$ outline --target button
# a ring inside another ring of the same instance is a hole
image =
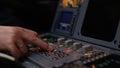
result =
[[[48,42],[48,39],[47,38],[43,38],[43,41]]]

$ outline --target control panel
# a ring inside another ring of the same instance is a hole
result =
[[[110,49],[105,48],[97,46],[98,45],[88,43],[86,42],[81,41],[73,39],[72,39],[65,37],[59,37],[58,35],[58,37],[50,35],[46,35],[48,36],[44,36],[41,38],[49,44],[49,45],[53,47],[53,51],[51,52],[47,52],[41,51],[39,50],[36,54],[35,52],[31,53],[31,55],[27,58],[31,61],[33,62],[31,63],[37,64],[39,67],[39,65],[44,68],[55,68],[53,67],[57,68],[65,64],[72,62],[76,60],[80,60],[78,61],[82,64],[80,65],[85,64],[98,60],[107,56],[110,54],[111,54]]]
[[[52,47],[53,47],[53,51],[51,52],[46,52],[42,51],[38,48],[34,50],[34,47],[31,47],[32,50],[36,52],[32,52],[30,55],[23,64],[26,68],[81,68],[95,68],[96,64],[97,66],[97,68],[107,68],[107,65],[102,67],[98,64],[104,62],[105,57],[106,58],[111,60],[109,62],[107,59],[108,64],[111,64],[113,61],[114,63],[113,59],[109,58],[114,56],[115,60],[116,60],[116,55],[111,55],[114,54],[120,55],[120,26],[119,21],[120,13],[120,5],[118,1],[108,0],[59,0],[58,9],[57,7],[55,18],[52,25],[51,32],[43,34],[42,37],[42,39],[46,42]],[[118,65],[119,65],[118,61],[117,61],[114,66],[117,64]],[[102,60],[104,61],[99,61]],[[108,66],[108,68],[109,68],[109,65]]]

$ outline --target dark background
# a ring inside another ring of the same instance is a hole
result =
[[[58,2],[58,0],[1,0],[0,3],[0,25],[16,26],[20,26],[26,28],[39,32],[46,32],[50,31],[51,26],[54,18],[55,12],[56,14],[56,9]]]
[[[82,30],[81,31],[82,35],[93,38],[102,40],[112,42],[110,41],[114,41],[114,37],[115,38],[119,23],[120,17],[120,1],[118,0],[89,0],[89,2],[85,16],[84,21],[82,26]]]

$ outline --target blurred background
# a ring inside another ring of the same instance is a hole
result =
[[[42,32],[46,32],[50,31],[51,26],[54,18],[54,14],[55,14],[58,2],[58,0],[0,0],[0,25],[16,26],[19,26],[33,30],[41,33]]]

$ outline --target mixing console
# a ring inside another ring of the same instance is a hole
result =
[[[86,64],[94,61],[109,55],[109,52],[110,50],[106,48],[100,47],[97,46],[92,44],[76,40],[63,37],[46,36],[45,36],[44,35],[43,40],[44,40],[51,46],[53,47],[53,51],[51,52],[43,52],[45,51],[37,53],[32,53],[31,56],[28,57],[29,60],[36,64],[46,68],[51,68],[56,67],[56,68],[68,63],[72,62],[76,60],[80,60],[78,61],[82,64]]]
[[[59,0],[58,6],[56,10],[55,18],[54,18],[52,26],[51,31],[42,35],[42,39],[50,45],[50,47],[53,47],[53,51],[51,52],[45,52],[40,50],[40,48],[36,48],[32,46],[29,48],[33,51],[23,64],[26,68],[89,68],[85,66],[83,65],[87,65],[91,67],[92,68],[111,68],[109,67],[113,64],[111,63],[115,63],[112,67],[112,68],[117,65],[119,65],[119,62],[120,60],[114,61],[110,58],[109,57],[111,57],[111,54],[115,54],[120,55],[120,15],[119,11],[120,7],[120,2],[117,0]],[[108,58],[109,58],[108,60],[104,61],[104,60]],[[117,55],[112,55],[115,56]],[[107,62],[105,63],[102,62]],[[108,65],[105,64],[107,63]]]

